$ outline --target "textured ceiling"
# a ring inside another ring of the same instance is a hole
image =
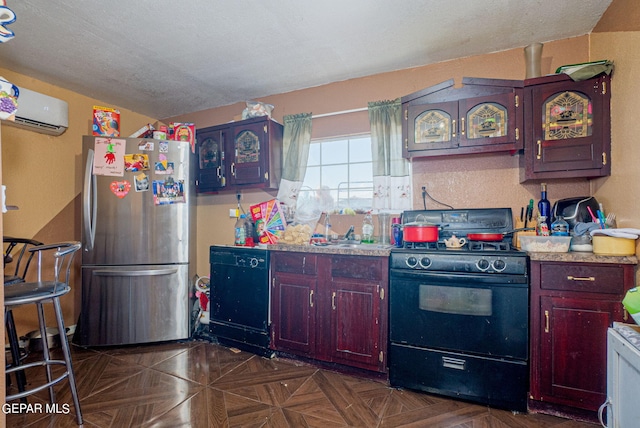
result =
[[[158,0],[7,0],[7,5],[18,17],[8,28],[16,33],[13,39],[0,45],[0,66],[102,101],[157,118],[163,118],[343,80],[429,64],[462,57],[522,47],[534,42],[546,42],[590,33],[612,0],[328,0],[321,1],[301,0],[196,0],[180,1]]]

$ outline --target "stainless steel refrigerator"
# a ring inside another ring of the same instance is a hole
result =
[[[137,344],[189,338],[190,334],[190,280],[195,276],[195,179],[192,149],[189,142],[163,140],[85,136],[83,140],[82,243],[82,296],[81,311],[74,340],[78,345],[87,346]]]

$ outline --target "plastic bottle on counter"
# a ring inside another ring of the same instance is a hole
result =
[[[392,217],[391,238],[391,244],[400,248],[402,239],[401,218],[399,217]]]
[[[324,225],[324,235],[327,242],[331,241],[331,221],[329,212],[325,212]]]
[[[550,232],[549,233],[549,228],[547,224],[547,220],[545,216],[539,216],[537,225],[537,229],[536,234],[539,236],[549,236]]]
[[[255,245],[256,238],[254,225],[252,221],[249,217],[245,215],[245,232],[246,236],[245,241],[245,246],[250,247],[254,247]]]
[[[398,223],[393,223],[393,245],[398,248],[402,248],[403,246],[403,235],[402,226],[399,221]]]
[[[362,234],[361,243],[374,243],[373,233],[374,235],[374,228],[372,216],[370,211],[365,214],[363,221],[362,228]]]
[[[562,216],[558,216],[551,226],[550,232],[551,236],[569,236],[569,225]]]
[[[546,229],[550,231],[551,223],[551,206],[550,202],[547,198],[547,183],[541,183],[541,197],[538,203],[538,209],[540,217],[544,217],[546,224]]]
[[[247,238],[247,228],[245,218],[245,214],[241,214],[237,220],[235,224],[235,239],[234,244],[237,246],[245,246]]]

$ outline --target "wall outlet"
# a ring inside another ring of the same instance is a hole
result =
[[[237,218],[239,217],[238,213],[238,209],[229,209],[229,217],[232,218]]]

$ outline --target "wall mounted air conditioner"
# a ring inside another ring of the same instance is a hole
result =
[[[65,132],[68,127],[68,105],[65,101],[36,92],[25,88],[19,87],[18,110],[15,116],[15,121],[3,121],[3,124],[10,125],[49,135],[60,135]]]

